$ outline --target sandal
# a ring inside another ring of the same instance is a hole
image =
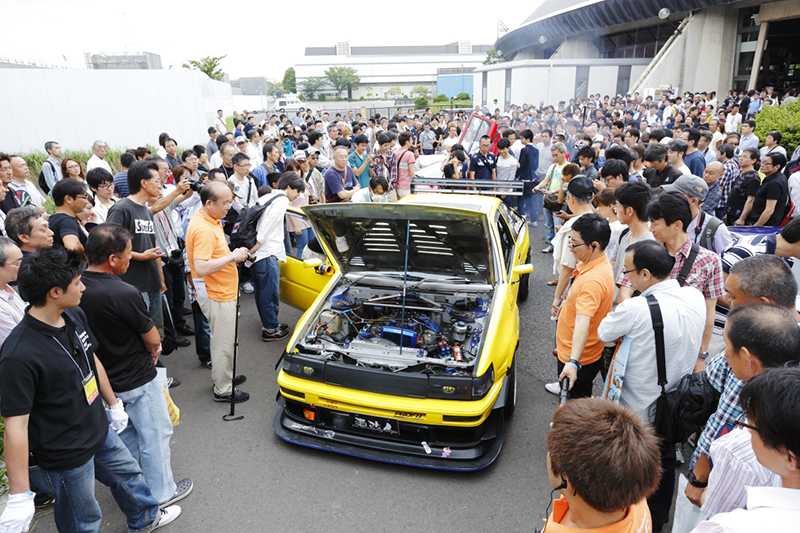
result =
[[[558,279],[553,280],[546,282],[547,286],[557,286],[558,282]]]

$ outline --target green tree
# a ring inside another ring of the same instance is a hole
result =
[[[777,106],[768,106],[763,108],[757,115],[757,124],[755,133],[761,141],[762,145],[768,133],[772,131],[778,131],[782,133],[782,139],[780,145],[785,148],[790,157],[794,150],[800,143],[800,102],[790,102]]]
[[[289,67],[285,72],[282,83],[283,89],[286,93],[294,93],[297,91],[296,76],[295,71],[293,67]]]
[[[436,103],[445,103],[449,101],[449,98],[444,94],[440,94],[435,97],[433,101]]]
[[[423,108],[429,105],[428,99],[424,96],[422,96],[415,99],[415,107],[419,108]]]
[[[391,98],[398,98],[402,93],[401,89],[398,87],[392,87],[386,91],[386,95]]]
[[[267,95],[276,97],[284,95],[284,90],[282,82],[272,82],[268,80],[266,82],[267,91]]]
[[[355,68],[351,67],[343,67],[335,66],[325,70],[325,77],[328,84],[333,88],[337,95],[341,97],[343,92],[348,91],[348,99],[351,95],[352,89],[360,84],[360,79]]]
[[[503,63],[507,61],[494,49],[488,49],[487,52],[487,56],[483,63],[485,65],[490,65]]]
[[[302,80],[299,85],[301,94],[308,100],[313,100],[315,96],[326,84],[326,80],[321,77],[309,77]]]
[[[210,78],[216,80],[222,80],[225,73],[221,68],[220,63],[228,54],[221,56],[207,56],[203,57],[199,60],[190,60],[182,65],[183,68],[194,70],[199,70],[206,74]]]
[[[367,91],[366,95],[367,97],[371,97],[372,95],[373,87],[371,86],[366,86],[365,89]]]
[[[428,94],[430,90],[429,89],[425,87],[420,85],[421,86],[416,86],[411,90],[411,94],[413,95],[417,95],[421,97],[427,97]]]

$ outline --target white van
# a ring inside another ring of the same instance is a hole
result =
[[[292,94],[279,97],[276,98],[273,107],[273,111],[281,113],[301,111],[305,111],[305,107],[304,103],[300,101],[296,95],[290,95]]]

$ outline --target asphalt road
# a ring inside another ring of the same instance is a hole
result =
[[[544,284],[552,277],[552,255],[541,254],[543,227],[532,228],[533,264],[529,300],[520,306],[521,328],[518,368],[520,373],[517,410],[508,427],[508,437],[499,459],[486,470],[472,473],[455,473],[386,464],[306,448],[284,442],[272,433],[272,421],[277,410],[275,365],[286,342],[261,342],[258,318],[252,295],[242,295],[239,371],[249,378],[241,389],[251,394],[251,400],[235,408],[245,419],[226,423],[222,418],[230,406],[212,401],[210,371],[200,367],[192,347],[182,348],[165,358],[170,374],[180,378],[183,384],[169,391],[181,411],[181,424],[175,428],[171,443],[172,467],[176,480],[191,476],[196,488],[180,505],[184,511],[178,520],[162,530],[175,533],[233,531],[256,532],[382,532],[531,531],[542,524],[550,492],[545,463],[546,451],[544,439],[558,399],[544,390],[544,382],[556,379],[553,355],[553,324],[548,315],[554,289]],[[125,520],[107,488],[97,483],[96,495],[104,514],[102,532],[126,532]],[[32,532],[56,532],[51,510],[37,512]],[[282,305],[280,321],[292,324],[301,316],[297,310]]]

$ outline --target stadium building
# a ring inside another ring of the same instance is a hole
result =
[[[475,99],[490,103],[496,98],[501,105],[545,102],[549,104],[574,97],[585,98],[591,94],[613,95],[630,93],[655,94],[660,87],[671,86],[677,91],[715,91],[722,96],[730,89],[741,90],[773,86],[781,92],[798,84],[800,70],[800,0],[762,2],[744,0],[546,0],[518,28],[500,37],[494,46],[508,62],[478,67],[473,74]]]

